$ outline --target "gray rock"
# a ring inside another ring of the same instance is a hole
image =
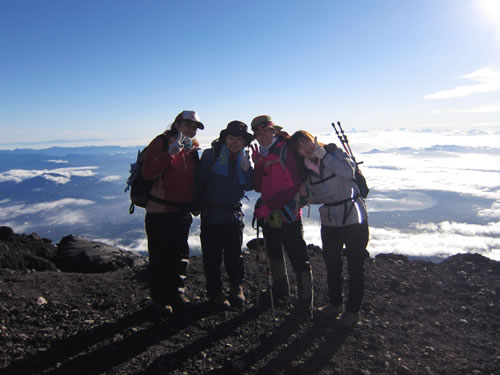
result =
[[[64,272],[95,273],[100,273],[114,271],[123,268],[141,266],[147,264],[146,258],[131,252],[99,242],[91,241],[87,239],[70,235],[62,238],[58,245],[58,255],[57,262],[58,268]]]

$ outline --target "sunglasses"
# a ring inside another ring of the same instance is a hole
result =
[[[252,131],[255,132],[259,130],[267,127],[271,125],[272,123],[271,123],[267,121],[254,125],[252,128]]]

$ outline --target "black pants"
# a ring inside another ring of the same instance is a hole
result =
[[[346,310],[353,312],[359,312],[364,293],[365,284],[364,273],[364,262],[366,255],[365,251],[369,235],[368,223],[366,221],[361,224],[355,224],[344,227],[332,227],[321,225],[321,231],[324,261],[326,265],[330,302],[334,305],[339,305],[343,303],[342,291],[343,287],[343,281],[342,272],[343,268],[342,255],[342,249],[345,244],[349,276],[349,289]]]
[[[158,304],[169,305],[174,303],[179,294],[184,293],[184,280],[188,263],[189,253],[188,239],[189,231],[192,221],[192,217],[190,213],[186,212],[177,212],[173,213],[146,213],[145,224],[148,241],[149,265],[151,272],[150,291],[152,300]]]
[[[302,222],[300,221],[289,223],[283,223],[280,228],[271,228],[266,222],[263,227],[263,232],[267,250],[270,261],[283,259],[283,248],[288,255],[295,272],[298,273],[310,270],[309,258],[306,244],[303,238]]]
[[[241,284],[244,278],[244,269],[242,251],[241,251],[243,235],[243,224],[238,222],[219,224],[208,224],[201,221],[201,244],[202,250],[204,271],[206,279],[207,298],[213,298],[222,290],[221,267],[222,257],[224,257],[224,265],[232,285],[237,285]]]

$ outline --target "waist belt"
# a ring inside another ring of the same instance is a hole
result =
[[[344,212],[343,217],[342,224],[345,224],[348,216],[349,216],[354,206],[355,201],[357,200],[359,196],[355,195],[354,197],[345,199],[340,201],[329,203],[324,203],[325,206],[337,206],[344,205]],[[352,204],[348,211],[347,209],[346,203],[348,203],[348,202],[352,202]],[[328,216],[330,221],[330,213],[328,210]]]
[[[220,205],[214,204],[206,205],[206,209],[224,210],[231,211],[239,211],[243,205],[240,203],[233,205]]]
[[[192,204],[190,203],[177,202],[166,200],[150,195],[149,196],[149,200],[158,203],[168,206],[170,206],[182,209],[190,209]]]

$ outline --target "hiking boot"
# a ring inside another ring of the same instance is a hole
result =
[[[356,324],[357,324],[360,319],[360,315],[359,311],[355,312],[346,311],[340,315],[336,320],[336,324],[343,326],[352,326]]]
[[[344,312],[344,307],[341,303],[341,305],[336,305],[328,304],[323,306],[322,306],[317,309],[318,314],[322,316],[326,316],[335,318],[340,314]]]
[[[243,304],[245,301],[245,296],[243,291],[243,287],[240,283],[240,285],[232,285],[230,288],[230,295],[235,302],[239,304]]]
[[[229,300],[226,297],[222,292],[219,292],[216,296],[210,299],[210,302],[215,306],[218,308],[220,308],[227,309],[231,307]]]

